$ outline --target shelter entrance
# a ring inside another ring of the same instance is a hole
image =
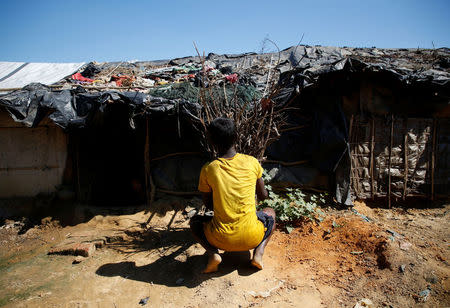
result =
[[[129,117],[123,115],[129,114],[129,106],[118,103],[109,105],[103,112],[97,111],[92,118],[87,128],[77,130],[74,135],[77,156],[75,164],[78,171],[78,177],[77,181],[79,200],[93,205],[106,206],[122,206],[140,204],[145,201],[144,159],[143,155],[145,138],[145,126],[136,118],[135,129],[130,126]]]

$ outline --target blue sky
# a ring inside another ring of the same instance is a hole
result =
[[[0,0],[0,34],[1,40],[0,61],[55,62],[146,60],[166,59],[194,55],[193,40],[201,51],[219,53],[259,52],[265,36],[274,41],[282,49],[297,44],[304,33],[302,44],[330,46],[375,47],[385,48],[396,47],[432,48],[434,43],[435,47],[450,47],[450,0],[426,0],[326,1],[273,1],[202,1],[135,1],[129,0],[49,1]]]

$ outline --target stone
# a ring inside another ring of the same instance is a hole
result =
[[[419,293],[419,297],[418,298],[419,302],[426,302],[428,299],[431,292],[431,288],[430,287],[426,287],[428,288],[424,290]]]
[[[94,244],[96,248],[101,248],[105,245],[106,239],[98,239],[90,242]]]
[[[439,281],[437,277],[434,275],[430,275],[426,277],[425,280],[430,283],[435,284]]]
[[[398,233],[392,230],[387,229],[386,231],[391,234],[392,234],[392,236],[396,237],[400,237],[402,236]]]
[[[177,285],[181,285],[184,281],[184,278],[179,278],[176,282]]]
[[[196,210],[198,209],[194,209],[190,210],[187,214],[187,216],[189,219],[196,215],[198,211]]]
[[[73,261],[72,264],[78,264],[84,261],[85,259],[85,257],[81,256],[76,256]]]
[[[362,299],[355,304],[354,308],[365,308],[365,307],[369,308],[373,308],[375,307],[372,301],[369,299],[363,298],[365,299]]]
[[[409,250],[409,249],[412,245],[412,244],[406,241],[402,241],[399,245],[399,247],[400,249],[405,251]]]
[[[93,255],[96,249],[96,247],[94,243],[72,243],[70,244],[54,247],[47,253],[50,254],[71,255],[89,257]]]
[[[144,297],[146,298],[142,298],[139,303],[139,304],[143,306],[146,305],[149,299],[149,297]]]

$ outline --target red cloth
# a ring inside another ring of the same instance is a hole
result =
[[[76,80],[84,82],[92,82],[95,81],[89,78],[87,78],[81,75],[81,73],[76,73],[71,76],[73,80]]]
[[[128,81],[128,85],[132,83],[135,79],[135,77],[133,76],[124,75],[118,76],[114,75],[110,78],[114,81],[115,81],[117,86],[119,87],[123,86],[123,83],[124,81]]]
[[[229,81],[231,83],[236,83],[238,81],[238,77],[236,73],[232,74],[231,74],[225,77],[227,81]]]

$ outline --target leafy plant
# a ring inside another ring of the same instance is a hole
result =
[[[266,188],[269,194],[269,198],[263,201],[259,204],[258,208],[270,207],[274,209],[276,213],[278,221],[285,225],[286,229],[289,233],[293,230],[292,224],[297,221],[306,220],[321,222],[323,219],[324,213],[317,207],[326,203],[326,193],[319,194],[305,193],[299,188],[288,188],[284,194],[278,194],[273,191],[272,185],[266,184]],[[264,182],[269,183],[271,179],[270,175],[264,170],[263,177]]]

